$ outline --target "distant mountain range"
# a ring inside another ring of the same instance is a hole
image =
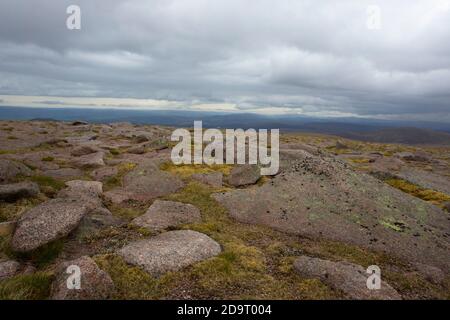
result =
[[[365,141],[392,143],[450,145],[450,124],[446,123],[411,121],[397,121],[351,118],[319,118],[294,115],[283,115],[271,116],[249,113],[231,113],[184,111],[147,110],[72,108],[0,107],[0,119],[9,120],[31,120],[35,119],[67,121],[82,120],[95,123],[128,122],[139,124],[155,124],[179,127],[192,127],[195,120],[202,120],[204,128],[252,128],[259,129],[264,128],[269,129],[278,128],[283,131],[295,131],[328,134]]]

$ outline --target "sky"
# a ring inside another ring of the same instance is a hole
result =
[[[349,0],[336,1],[320,0],[151,0],[1,0],[0,5],[0,106],[67,107],[71,106],[240,112],[257,112],[263,114],[295,114],[324,117],[355,117],[406,120],[422,120],[450,122],[450,0],[383,1]],[[66,25],[69,15],[66,11],[69,5],[78,5],[81,11],[80,30],[69,30]]]

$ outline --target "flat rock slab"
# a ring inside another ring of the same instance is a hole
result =
[[[81,177],[85,174],[80,169],[70,168],[59,168],[61,169],[50,170],[46,170],[42,173],[46,176],[53,177],[51,178],[62,180],[70,180]]]
[[[39,192],[39,187],[36,183],[32,182],[22,182],[18,183],[0,185],[0,200],[13,201],[22,198],[35,197]]]
[[[133,224],[142,227],[157,231],[170,227],[174,227],[183,224],[192,223],[201,221],[201,215],[199,209],[192,205],[178,202],[156,200],[149,208],[146,213],[136,218],[132,222]]]
[[[344,163],[331,158],[313,156],[305,152],[298,159],[283,163],[284,171],[262,186],[236,190],[214,195],[215,199],[227,208],[230,215],[241,222],[266,225],[282,231],[314,238],[320,238],[352,244],[379,251],[386,252],[402,259],[436,266],[444,270],[450,270],[450,242],[448,234],[450,223],[445,212],[428,203],[397,190],[369,175],[357,173]]]
[[[254,184],[258,181],[261,176],[260,173],[260,168],[256,165],[238,165],[232,169],[229,176],[227,181],[231,185],[236,187],[249,185]]]
[[[97,153],[93,153],[85,155],[75,158],[74,163],[77,166],[83,169],[97,168],[105,165],[103,158],[104,156],[104,152],[95,152]]]
[[[0,159],[0,183],[4,183],[13,182],[13,181],[18,175],[25,176],[29,176],[32,174],[32,170],[30,169],[26,166],[21,163],[9,160],[4,159]]]
[[[159,170],[158,166],[153,162],[149,162],[140,165],[123,177],[123,182],[125,194],[127,194],[129,199],[140,201],[146,201],[150,200],[173,193],[181,189],[184,185],[183,181],[174,175],[164,171]]]
[[[78,157],[98,152],[101,150],[97,147],[89,145],[80,145],[80,146],[73,148],[70,155]]]
[[[66,182],[67,188],[60,191],[57,195],[58,198],[68,199],[72,199],[81,202],[90,210],[97,208],[102,207],[102,202],[100,197],[102,193],[102,183],[97,181],[74,180]]]
[[[211,186],[217,188],[222,187],[223,179],[223,174],[220,172],[215,172],[211,173],[200,173],[194,174],[190,177],[195,180],[200,182]]]
[[[140,267],[154,276],[159,276],[167,272],[179,270],[194,263],[210,258],[217,255],[221,252],[221,247],[217,242],[204,234],[190,230],[180,230],[167,232],[151,238],[132,243],[119,250],[119,254],[129,263]]]
[[[56,279],[52,285],[51,298],[54,300],[101,300],[111,298],[115,289],[113,281],[109,275],[98,267],[94,260],[86,256],[84,256],[75,260],[65,262],[59,265],[56,272]],[[81,272],[80,285],[80,289],[67,289],[67,280],[70,275],[65,271],[71,266],[75,266],[79,267]]]
[[[4,280],[12,277],[16,275],[20,270],[20,265],[21,264],[16,261],[12,260],[7,260],[9,261],[0,261],[0,280]]]
[[[114,176],[118,174],[118,169],[117,167],[107,166],[108,167],[104,167],[93,170],[90,175],[92,178],[98,181],[103,181],[108,178]]]
[[[390,285],[383,281],[381,281],[380,289],[367,289],[367,280],[370,275],[366,271],[362,266],[346,262],[336,262],[304,256],[300,256],[294,263],[294,267],[299,274],[305,277],[312,278],[317,278],[331,287],[342,291],[349,299],[363,299],[400,300],[401,296]]]
[[[81,202],[74,199],[52,199],[37,206],[25,212],[19,220],[11,242],[11,246],[14,251],[21,252],[27,252],[38,248],[50,242],[61,238],[69,234],[72,230],[76,228],[83,217],[87,212],[87,207]]]

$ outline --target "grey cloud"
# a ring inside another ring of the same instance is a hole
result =
[[[450,13],[443,0],[395,1],[377,0],[382,12],[382,30],[370,31],[366,26],[368,0],[357,1],[269,0],[256,1],[154,0],[97,0],[59,1],[3,0],[0,4],[0,94],[60,96],[75,96],[164,99],[200,103],[221,102],[236,103],[240,110],[276,107],[309,112],[333,112],[363,116],[382,116],[412,118],[422,116],[437,120],[450,112],[450,39]],[[77,3],[82,9],[82,30],[70,31],[65,28],[66,6]]]

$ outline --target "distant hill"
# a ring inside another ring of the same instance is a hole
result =
[[[398,128],[387,128],[379,130],[367,132],[355,132],[338,134],[346,138],[372,142],[389,143],[416,144],[445,145],[450,145],[450,135],[449,133],[437,131],[429,129],[425,129],[410,127],[402,127]]]
[[[0,106],[0,119],[17,120],[28,120],[71,121],[80,120],[95,123],[128,122],[136,124],[146,124],[165,125],[177,127],[192,127],[195,120],[203,120],[203,128],[239,128],[270,129],[277,128],[282,131],[318,133],[334,135],[357,140],[388,143],[450,145],[450,124],[446,123],[411,121],[399,121],[353,118],[317,118],[298,115],[274,115],[270,116],[252,113],[236,113],[206,112],[179,110],[175,111],[165,110],[96,109],[82,108],[50,108],[8,107]]]

